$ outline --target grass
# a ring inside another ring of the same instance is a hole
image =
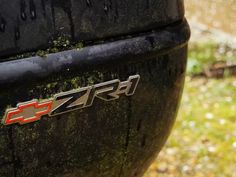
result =
[[[202,71],[204,67],[208,66],[216,61],[221,60],[229,62],[233,61],[234,58],[232,54],[234,51],[227,46],[217,45],[219,44],[211,43],[197,44],[192,44],[190,47],[188,71],[182,102],[176,124],[170,138],[157,159],[149,169],[145,176],[146,177],[225,177],[236,177],[236,78],[232,77],[227,77],[223,79],[192,78],[191,75]]]
[[[205,68],[217,62],[222,61],[226,62],[227,63],[235,63],[236,49],[232,49],[229,45],[223,43],[221,44],[217,44],[216,42],[212,41],[207,41],[209,42],[197,43],[191,43],[189,49],[189,54],[187,72],[189,74],[197,74],[201,72]]]
[[[192,79],[187,77],[186,85],[178,118],[171,136],[168,142],[156,161],[149,170],[146,175],[146,177],[154,177],[158,176],[165,177],[180,177],[184,176],[199,177],[204,176],[231,177],[236,176],[236,96],[236,78],[229,78],[222,80],[218,80]]]

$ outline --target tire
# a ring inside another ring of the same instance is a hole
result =
[[[183,19],[184,13],[182,0],[107,0],[100,1],[90,0],[72,0],[68,1],[58,0],[5,0],[1,0],[0,7],[0,40],[2,45],[0,45],[0,57],[7,57],[25,52],[29,52],[47,48],[54,44],[52,41],[57,39],[59,36],[63,36],[69,39],[73,44],[81,41],[91,41],[102,40],[106,38],[136,33],[158,28],[175,22]]]
[[[188,23],[183,18],[183,0],[101,0],[75,0],[16,0],[12,2],[0,0],[0,89],[0,154],[0,177],[141,177],[160,151],[171,132],[176,116],[184,84],[187,55],[187,45],[190,34]],[[53,46],[58,37],[65,37],[75,44],[80,41],[87,42],[93,41],[91,46],[87,46],[80,50],[74,49],[42,56],[11,60],[3,58],[25,52],[38,50]],[[43,104],[49,104],[48,113],[41,110]],[[98,39],[105,42],[97,43]],[[60,101],[55,104],[55,100]],[[123,35],[132,35],[128,37]]]

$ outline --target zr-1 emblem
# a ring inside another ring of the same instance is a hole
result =
[[[54,95],[53,98],[41,101],[35,100],[37,99],[26,102],[17,104],[16,108],[7,109],[3,120],[3,124],[8,125],[16,123],[23,124],[34,122],[40,120],[42,116],[46,115],[50,116],[54,116],[79,109],[91,106],[95,98],[97,98],[106,101],[111,101],[117,99],[122,95],[130,96],[134,94],[137,86],[140,79],[140,75],[135,75],[129,77],[127,81],[121,81],[117,79],[110,81],[102,83],[65,92]]]

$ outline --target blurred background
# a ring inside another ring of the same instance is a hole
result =
[[[186,10],[186,15],[192,30],[192,37],[189,46],[189,55],[186,81],[182,101],[176,123],[173,131],[165,147],[159,155],[144,177],[236,177],[236,0],[185,0]]]

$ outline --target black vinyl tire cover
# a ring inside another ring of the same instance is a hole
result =
[[[184,13],[183,0],[0,0],[0,57],[4,57],[25,52],[34,51],[40,49],[44,49],[52,45],[52,41],[58,38],[58,36],[64,36],[69,38],[73,42],[100,40],[106,38],[136,33],[158,28],[175,22],[183,19]]]

